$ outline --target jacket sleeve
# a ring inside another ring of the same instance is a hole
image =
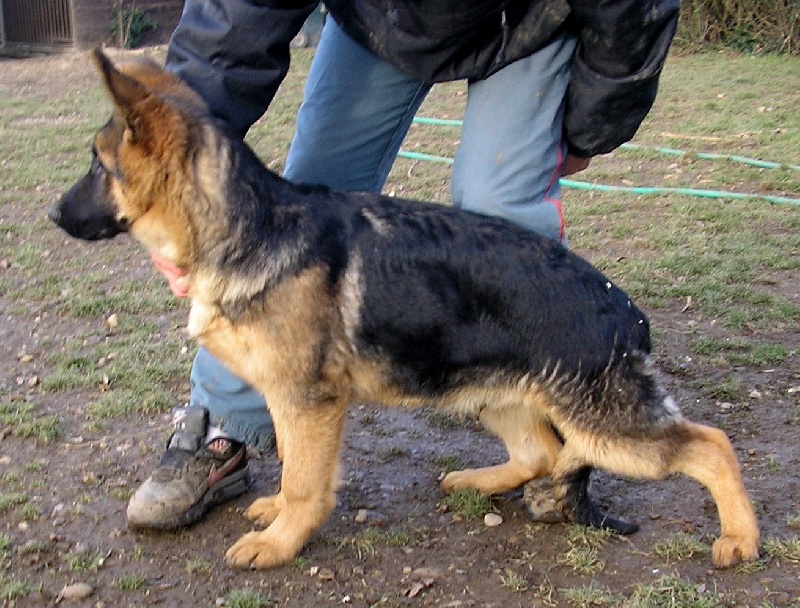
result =
[[[167,54],[166,67],[189,83],[208,103],[213,114],[228,123],[234,134],[243,137],[248,129],[266,111],[288,70],[290,61],[290,42],[299,31],[320,0],[186,0],[181,18],[171,38]]]
[[[658,86],[658,80],[676,29],[679,7],[678,0],[574,0],[571,4],[579,36],[567,97],[565,120],[565,133],[570,153],[586,158],[608,152],[631,139],[653,104]]]

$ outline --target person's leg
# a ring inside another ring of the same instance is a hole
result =
[[[565,97],[575,45],[575,36],[564,34],[533,55],[515,62],[486,79],[469,84],[467,106],[459,147],[454,162],[451,188],[454,204],[460,208],[481,214],[499,216],[566,244],[563,217],[561,212],[559,176],[566,150],[562,137]]]
[[[331,18],[327,20],[311,67],[302,104],[297,117],[296,130],[286,163],[284,177],[297,183],[318,184],[341,190],[380,192],[404,137],[418,108],[431,87],[405,75],[350,39]],[[212,424],[237,440],[264,447],[271,441],[272,427],[263,398],[245,383],[231,373],[206,350],[200,348],[192,369],[191,405],[201,405],[209,410]]]
[[[380,191],[414,115],[430,87],[406,76],[348,38],[330,19],[324,29],[307,82],[304,100],[297,119],[297,130],[288,156],[285,177],[297,182],[324,184],[338,189]],[[190,407],[182,412],[161,464],[135,493],[128,506],[128,520],[131,525],[164,529],[185,525],[199,519],[209,507],[241,493],[246,487],[246,462],[243,442],[267,449],[273,441],[273,426],[263,397],[231,372],[202,347],[195,357],[191,374]],[[222,471],[211,481],[209,470]]]
[[[337,190],[380,192],[384,184],[404,138],[418,109],[431,87],[408,76],[353,41],[329,17],[308,76],[304,98],[298,114],[295,134],[286,162],[284,177],[294,182],[326,185]]]
[[[575,43],[574,35],[565,33],[533,55],[513,63],[485,80],[470,84],[461,141],[455,160],[451,185],[454,204],[463,209],[482,214],[502,217],[538,233],[567,245],[561,202],[560,173],[566,153],[566,144],[562,141],[563,117]],[[639,528],[636,524],[606,513],[592,501],[589,492],[591,469],[587,468],[571,478],[569,485],[570,496],[578,496],[566,514],[571,520],[588,525],[610,528],[622,534],[631,534]],[[544,478],[526,483],[524,499],[533,518],[542,521],[558,520],[550,479]]]

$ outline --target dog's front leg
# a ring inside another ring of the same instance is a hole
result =
[[[283,460],[281,488],[277,495],[256,500],[246,513],[247,517],[264,523],[272,521],[266,529],[245,534],[227,551],[226,560],[230,565],[263,569],[286,564],[294,559],[316,529],[320,527],[335,507],[335,480],[343,421],[348,404],[343,400],[336,403],[301,405],[270,403],[270,410],[277,428],[281,429]]]

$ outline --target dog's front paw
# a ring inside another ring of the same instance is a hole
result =
[[[454,493],[474,486],[470,483],[472,479],[472,470],[462,470],[460,471],[452,471],[445,476],[440,483],[442,490],[446,493]]]
[[[258,498],[247,508],[244,514],[247,519],[263,526],[267,526],[275,520],[281,511],[282,503],[281,494],[271,496]]]
[[[759,557],[758,544],[758,538],[735,536],[722,536],[715,541],[712,548],[712,558],[715,566],[721,568],[726,568],[735,565],[740,562],[754,560]]]
[[[251,532],[242,536],[226,553],[226,564],[240,568],[266,569],[283,565],[292,561],[296,556],[298,552],[295,548],[286,546],[277,539],[268,531]]]

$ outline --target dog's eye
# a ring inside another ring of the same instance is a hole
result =
[[[94,175],[100,175],[106,171],[103,165],[102,165],[96,156],[93,160],[91,168],[91,173]]]
[[[92,153],[92,161],[90,169],[90,173],[94,176],[99,176],[106,172],[106,168],[104,166],[101,162],[97,153],[96,149],[93,148]]]

